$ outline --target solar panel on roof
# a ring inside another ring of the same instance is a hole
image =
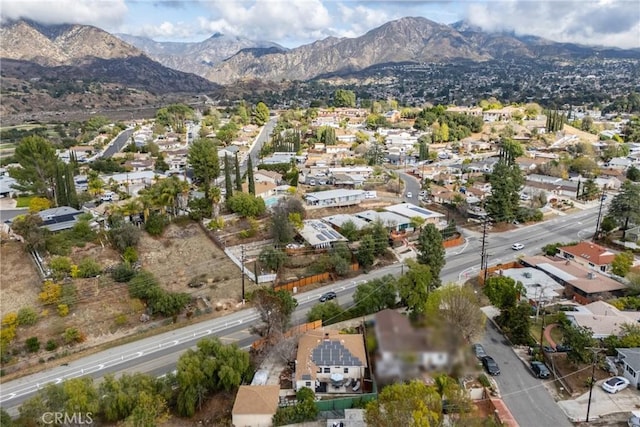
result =
[[[326,240],[326,237],[321,234],[318,234],[315,236],[319,239],[317,240],[324,241]]]
[[[422,208],[416,206],[412,206],[408,208],[414,211],[419,212],[426,215],[430,215],[434,214],[432,212]]]

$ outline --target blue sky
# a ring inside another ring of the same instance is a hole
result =
[[[640,47],[640,0],[493,0],[459,1],[448,0],[430,1],[276,0],[2,0],[1,18],[28,18],[45,23],[77,23],[94,25],[110,32],[145,36],[160,41],[201,41],[217,32],[225,34],[275,42],[287,47],[294,47],[331,36],[342,37],[357,37],[388,21],[406,16],[422,16],[437,22],[448,24],[464,19],[488,31],[503,30],[540,36],[556,41],[629,48]]]

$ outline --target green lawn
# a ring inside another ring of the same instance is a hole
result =
[[[532,318],[530,330],[531,335],[535,338],[536,342],[539,342],[541,336],[542,320],[540,316],[537,322]],[[560,327],[555,327],[551,332],[551,338],[558,344],[562,343],[563,339],[563,335]],[[546,315],[545,320],[545,325],[548,325],[554,322],[553,321],[555,316]],[[549,343],[543,339],[543,345],[548,345]]]

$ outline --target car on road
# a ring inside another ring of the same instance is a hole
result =
[[[325,293],[320,297],[319,301],[322,302],[323,302],[335,299],[337,296],[338,295],[334,292],[332,291]]]
[[[530,368],[533,373],[537,378],[546,379],[550,377],[550,372],[546,365],[542,362],[538,361],[531,361],[530,364]]]
[[[484,356],[481,360],[483,365],[485,369],[490,375],[495,376],[500,375],[500,369],[497,363],[491,356]]]
[[[631,381],[623,377],[617,376],[609,379],[602,383],[602,387],[606,392],[611,393],[616,393],[628,387]]]
[[[409,192],[407,194],[406,192],[406,197],[408,198],[412,198],[412,194],[413,193]]]
[[[484,348],[481,344],[473,344],[472,347],[472,352],[473,350],[475,356],[480,360],[484,357],[488,355],[487,354]]]
[[[568,345],[564,344],[561,344],[556,346],[556,352],[563,353],[569,352],[573,349]]]
[[[630,417],[627,422],[628,427],[640,427],[640,411],[631,411],[632,415]]]
[[[524,247],[524,245],[520,243],[514,243],[511,248],[514,250],[522,250]]]

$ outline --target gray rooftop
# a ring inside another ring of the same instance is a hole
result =
[[[402,203],[400,204],[392,205],[385,208],[386,211],[392,212],[404,216],[408,218],[419,217],[423,219],[440,218],[445,216],[440,213],[434,212],[410,203]]]
[[[636,370],[640,369],[640,347],[636,347],[634,348],[616,348],[616,350],[620,355],[624,357],[625,362]]]
[[[354,356],[341,342],[334,340],[323,340],[318,346],[313,349],[311,356],[312,361],[319,366],[363,366],[362,362],[359,358]]]
[[[319,200],[345,199],[349,198],[354,199],[359,197],[364,198],[365,191],[361,190],[337,189],[335,190],[331,190],[308,193],[304,196],[306,200]]]
[[[356,216],[365,220],[369,222],[373,222],[379,220],[386,226],[397,226],[403,224],[408,224],[411,222],[409,218],[403,216],[396,213],[385,211],[379,212],[372,210],[368,210],[356,214]]]
[[[298,232],[311,246],[318,247],[328,247],[334,242],[345,242],[349,240],[333,229],[327,224],[319,220],[305,220],[303,223],[303,228]]]
[[[355,225],[356,229],[361,230],[359,229],[365,228],[368,224],[368,222],[356,216],[348,214],[339,214],[321,218],[324,221],[339,228],[343,226],[346,223],[350,221]]]

